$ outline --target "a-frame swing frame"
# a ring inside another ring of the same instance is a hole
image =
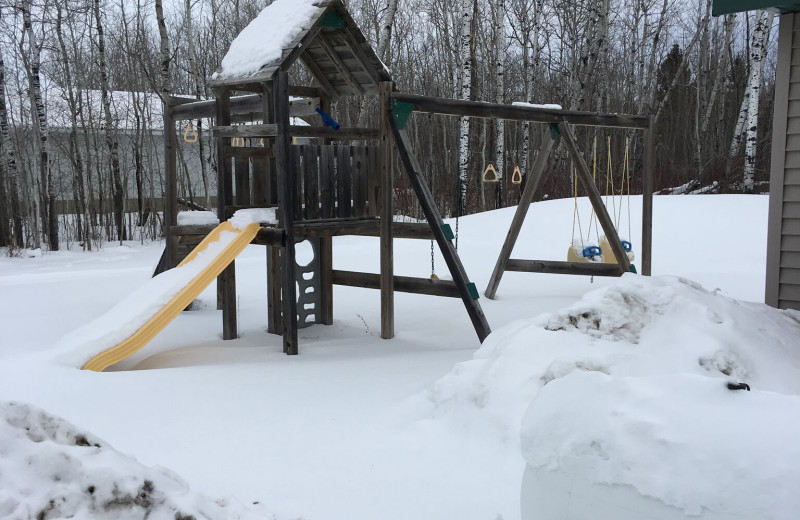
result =
[[[576,144],[570,125],[566,117],[557,123],[550,123],[551,134],[544,141],[531,174],[521,196],[520,201],[485,292],[488,299],[494,299],[503,274],[508,271],[599,276],[619,276],[633,270],[623,246],[586,163]],[[563,142],[576,168],[578,180],[584,188],[613,253],[617,263],[583,263],[559,261],[512,259],[511,255],[533,198],[545,175],[545,170],[551,150],[559,141]],[[653,151],[652,117],[642,116],[597,115],[609,119],[603,126],[619,128],[636,128],[644,131],[643,169],[642,183],[643,189],[642,241],[641,250],[641,275],[651,275],[653,185],[652,178]]]

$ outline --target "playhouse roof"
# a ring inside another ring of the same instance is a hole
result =
[[[350,95],[377,94],[378,82],[392,79],[384,65],[375,53],[340,0],[276,0],[268,6],[234,39],[218,70],[212,75],[211,84],[233,86],[269,81],[278,70],[286,70],[299,58],[326,93],[333,98]]]

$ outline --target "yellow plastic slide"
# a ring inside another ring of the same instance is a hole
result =
[[[260,226],[256,223],[251,223],[242,230],[234,228],[227,220],[218,226],[180,263],[179,267],[194,261],[199,253],[206,249],[208,245],[219,240],[221,233],[226,231],[238,234],[213,260],[151,318],[129,337],[120,343],[98,354],[85,363],[82,368],[86,370],[102,371],[109,366],[129,357],[142,348],[162,330],[190,304],[246,247],[258,233]]]

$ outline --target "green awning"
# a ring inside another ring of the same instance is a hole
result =
[[[800,12],[800,1],[758,0],[713,0],[712,15],[717,16],[727,14],[759,9],[771,9],[782,13],[793,12]]]

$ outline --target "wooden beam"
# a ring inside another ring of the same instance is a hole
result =
[[[590,262],[584,263],[536,260],[508,259],[506,271],[510,271],[534,273],[562,274],[577,275],[618,277],[623,274],[618,264],[596,263]]]
[[[394,118],[390,118],[390,124],[395,140],[398,152],[428,222],[458,290],[480,341],[483,342],[490,333],[491,329],[482,310],[478,300],[473,298],[472,289],[475,298],[478,296],[477,291],[470,282],[465,270],[451,241],[446,237],[441,217],[425,181],[420,167],[416,159],[410,152],[411,148],[410,140],[405,130],[401,130],[396,126]]]
[[[333,325],[333,240],[331,235],[319,236],[320,302],[320,322],[325,325]],[[330,146],[331,140],[327,138],[320,138],[320,162],[319,167],[320,177],[322,219],[333,218],[335,193],[335,187],[334,170],[335,166],[333,150]],[[330,98],[323,94],[320,98],[320,109],[326,113],[330,113],[331,105]]]
[[[393,276],[393,287],[394,291],[426,295],[457,298],[462,297],[454,281],[445,280],[432,280],[428,278],[419,278],[400,276]],[[333,270],[333,284],[371,289],[381,289],[381,274]]]
[[[563,121],[576,125],[613,127],[618,128],[635,128],[644,129],[649,127],[649,116],[609,114],[550,109],[451,99],[396,93],[392,93],[391,98],[396,102],[414,104],[414,111],[449,115],[536,122],[557,124]]]
[[[231,115],[232,121],[237,121],[239,116],[245,115],[254,120],[263,118],[263,102],[261,93],[251,95],[231,97]],[[195,101],[178,105],[173,108],[173,115],[175,120],[184,120],[215,117],[216,111],[216,104],[214,100],[205,100],[203,101]],[[319,105],[318,89],[310,87],[293,87],[303,92],[314,93],[305,98],[290,100],[290,115],[294,117],[305,116],[314,114],[316,109]]]
[[[352,34],[348,31],[339,31],[337,34],[341,37],[344,43],[352,53],[354,57],[359,63],[363,69],[370,78],[374,85],[378,86],[381,81],[389,80],[391,78],[385,77],[381,77],[375,69],[374,65],[370,64],[370,60],[360,42],[356,41]]]
[[[362,128],[358,127],[346,128],[342,127],[338,131],[328,127],[294,125],[289,128],[293,137],[326,138],[332,140],[356,140],[379,139],[379,129],[371,128]]]
[[[284,352],[289,355],[297,355],[299,351],[298,346],[297,307],[295,266],[294,221],[295,183],[292,177],[294,170],[290,151],[291,139],[289,132],[288,94],[288,73],[284,70],[277,72],[273,87],[275,121],[278,129],[275,145],[278,181],[279,215],[280,223],[286,232],[286,242],[281,255],[282,323]],[[270,87],[265,84],[265,90]]]
[[[651,126],[644,133],[643,167],[642,188],[643,193],[642,210],[641,274],[647,276],[651,276],[652,264],[652,230],[653,208],[653,193],[654,189],[653,178],[654,156],[654,137],[653,118],[651,117]]]
[[[339,94],[335,87],[330,83],[325,74],[314,61],[314,60],[305,53],[300,55],[300,59],[314,78],[319,84],[322,91],[332,100],[338,99]]]
[[[213,126],[212,129],[215,137],[228,138],[240,137],[241,138],[256,138],[273,137],[277,135],[279,127],[275,124],[257,124],[255,125],[221,125]]]
[[[165,105],[163,114],[164,140],[165,182],[165,199],[164,214],[166,239],[164,261],[166,269],[171,269],[177,265],[177,252],[175,243],[170,232],[172,227],[177,225],[177,140],[174,115],[175,107],[171,106],[171,100]]]
[[[223,329],[223,339],[228,340],[238,338],[237,321],[235,271],[235,262],[232,262],[218,277],[218,300],[222,307]],[[217,172],[218,218],[223,222],[226,218],[226,207],[233,204],[232,160],[226,155],[227,139],[222,137],[215,137],[217,149]],[[216,120],[218,124],[224,126],[230,123],[230,92],[226,89],[219,89],[216,93]]]
[[[393,146],[390,123],[393,116],[389,95],[393,89],[393,82],[380,82],[379,87],[380,134],[379,143],[379,167],[380,173],[377,193],[369,193],[373,207],[377,201],[377,212],[380,216],[380,278],[381,300],[381,338],[386,339],[394,338],[395,333],[394,308],[394,289],[393,225],[394,215],[393,196],[394,192],[393,173]],[[377,172],[368,172],[375,177]]]
[[[546,132],[546,137],[538,155],[531,174],[527,180],[509,229],[486,290],[485,295],[491,299],[495,298],[496,292],[520,232],[529,208],[538,187],[543,177],[544,170],[551,151],[559,138],[553,136],[551,132]]]
[[[577,176],[586,191],[595,213],[617,261],[623,272],[630,272],[630,264],[627,254],[624,249],[613,222],[609,215],[589,169],[582,155],[578,149],[570,126],[565,120],[558,125],[559,132],[577,170]]]
[[[343,78],[355,91],[359,95],[364,95],[364,90],[348,68],[344,63],[338,54],[327,41],[323,33],[317,35],[315,40],[332,62]]]

